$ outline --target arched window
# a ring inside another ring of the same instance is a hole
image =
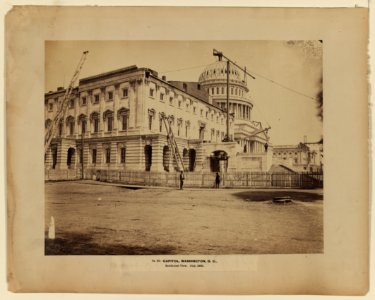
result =
[[[82,114],[80,114],[78,118],[78,123],[80,124],[81,130],[81,134],[84,134],[86,131],[87,120],[86,115]]]
[[[109,110],[106,110],[103,114],[103,120],[104,120],[106,124],[106,128],[108,132],[111,132],[113,129],[113,111]]]
[[[92,114],[91,112],[90,118],[92,126],[92,132],[94,133],[98,133],[99,131],[99,124],[100,120],[99,117],[99,113],[97,112],[93,112]]]
[[[149,109],[148,112],[148,126],[149,130],[152,130],[153,128],[153,120],[155,116],[155,110],[153,109]]]
[[[68,134],[70,135],[74,135],[74,131],[75,123],[74,117],[70,116],[68,118],[67,116],[66,122],[68,130]]]
[[[120,123],[120,127],[122,131],[128,130],[129,126],[128,121],[129,123],[129,110],[125,108],[121,108],[117,113],[117,117]]]

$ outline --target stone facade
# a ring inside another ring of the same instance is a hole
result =
[[[172,155],[168,145],[165,126],[161,114],[168,116],[186,171],[224,171],[241,167],[258,170],[267,170],[270,165],[269,154],[265,150],[266,137],[252,136],[252,143],[243,138],[250,129],[256,130],[256,124],[249,118],[252,105],[248,104],[246,110],[236,116],[239,106],[233,106],[233,112],[230,116],[230,136],[234,141],[230,143],[222,143],[226,133],[226,109],[213,97],[209,96],[209,87],[199,83],[189,84],[195,87],[189,91],[185,83],[168,82],[164,78],[159,78],[157,72],[150,69],[132,66],[81,79],[69,100],[68,107],[65,117],[52,141],[51,147],[46,154],[45,163],[47,169],[98,169],[171,172],[175,171]],[[47,128],[53,119],[58,105],[64,96],[65,89],[59,88],[45,94],[45,124]],[[237,119],[241,120],[244,124],[237,122]]]

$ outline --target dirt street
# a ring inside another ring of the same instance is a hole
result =
[[[323,200],[322,190],[307,191],[303,190],[272,190],[190,189],[181,190],[171,189],[157,189],[151,188],[134,190],[123,187],[92,183],[87,182],[64,182],[46,183],[45,188],[46,201],[45,222],[46,237],[51,216],[55,218],[56,230],[56,240],[46,240],[46,255],[73,254],[77,255],[102,254],[246,254],[287,253],[323,253]],[[285,205],[275,204],[271,201],[274,196],[291,195],[293,202]]]

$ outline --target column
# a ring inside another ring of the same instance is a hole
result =
[[[152,147],[152,162],[151,171],[153,171],[164,172],[163,159],[163,148],[167,143],[166,141],[166,137],[159,137],[157,141],[153,140],[151,145]],[[174,161],[171,150],[170,148],[169,157],[169,168],[170,172],[174,172]]]
[[[64,144],[62,140],[61,144],[58,145],[57,150],[57,161],[56,168],[59,169],[67,169],[67,160],[68,148],[69,148],[68,144],[65,143]]]
[[[118,151],[117,142],[111,142],[110,149],[110,168],[112,169],[116,169],[117,167],[117,153]]]
[[[102,136],[103,136],[104,130],[104,124],[103,115],[102,115],[104,111],[105,99],[105,86],[103,89],[103,87],[99,90],[101,90],[101,94],[99,106],[99,135]]]
[[[84,167],[84,171],[86,171],[85,169],[88,167],[91,162],[89,159],[90,159],[89,151],[90,151],[88,143],[84,143],[83,148],[83,157]]]
[[[119,106],[119,92],[120,94],[119,84],[115,84],[114,98],[113,103],[113,135],[118,135],[118,126],[117,113]]]
[[[96,166],[102,166],[103,162],[103,145],[100,143],[98,143],[97,146],[97,153],[96,162]]]
[[[86,113],[87,117],[86,132],[86,136],[90,137],[91,135],[91,126],[90,115],[92,111],[92,91],[90,90],[91,91],[87,91],[87,109]]]
[[[45,162],[45,168],[50,169],[52,165],[52,145],[50,145],[50,146],[46,153]]]

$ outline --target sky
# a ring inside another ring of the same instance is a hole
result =
[[[248,72],[254,75],[256,79],[247,78],[250,98],[254,105],[252,113],[253,120],[262,122],[263,127],[270,126],[271,143],[275,145],[296,144],[303,141],[306,135],[308,142],[316,142],[323,136],[323,125],[317,114],[317,104],[314,100],[321,88],[323,44],[318,41],[47,41],[45,45],[45,91],[55,90],[59,86],[67,86],[74,72],[83,51],[88,50],[89,54],[80,74],[80,78],[133,65],[151,68],[158,72],[159,76],[166,75],[168,80],[191,81],[198,81],[199,76],[206,66],[218,60],[212,54],[214,48],[218,50],[241,66],[246,67]]]

